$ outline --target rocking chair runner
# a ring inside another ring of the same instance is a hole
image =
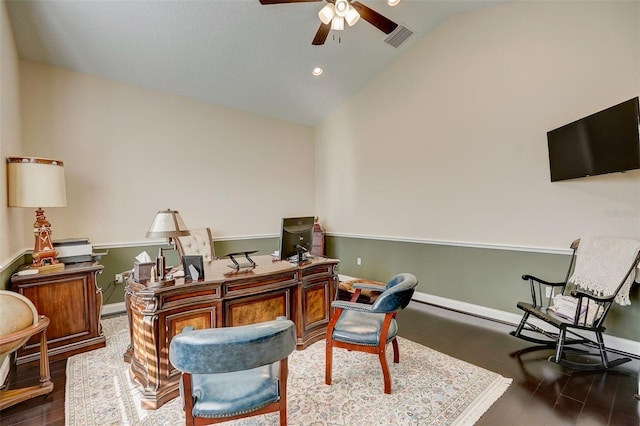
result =
[[[640,240],[601,238],[585,240],[583,244],[589,244],[589,254],[593,255],[593,246],[604,242],[603,256],[621,253],[620,247],[625,248],[630,255],[622,263],[626,272],[617,285],[607,292],[590,290],[570,282],[575,278],[576,261],[580,252],[578,248],[581,240],[574,241],[571,246],[573,252],[565,280],[561,282],[551,282],[529,275],[523,275],[522,280],[529,281],[532,303],[518,302],[516,306],[524,312],[522,319],[516,330],[509,334],[547,348],[555,348],[555,354],[548,360],[573,369],[590,370],[606,369],[620,365],[631,360],[628,356],[609,361],[602,334],[605,330],[603,324],[614,301],[624,301],[628,296],[629,288],[634,277],[635,270],[640,261]],[[570,360],[567,355],[573,351],[589,357],[600,357],[599,362],[586,362]],[[556,328],[558,332],[550,332],[532,323],[532,316]],[[621,257],[615,259],[593,259],[606,267],[600,269],[607,270],[608,262],[621,264]],[[596,348],[596,352],[576,348],[574,344],[589,348]],[[529,332],[541,333],[546,339],[531,336]],[[585,337],[585,333],[595,333],[595,340]],[[616,248],[611,251],[606,248],[617,244]]]

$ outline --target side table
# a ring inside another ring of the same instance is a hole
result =
[[[97,285],[97,274],[101,273],[105,266],[90,262],[66,265],[64,270],[56,272],[27,275],[14,274],[11,278],[12,289],[30,299],[40,315],[45,315],[51,320],[46,333],[49,359],[53,361],[66,358],[75,354],[103,347],[107,344],[99,321],[102,303],[102,291]],[[36,337],[30,339],[17,353],[17,365],[38,360],[40,342]]]

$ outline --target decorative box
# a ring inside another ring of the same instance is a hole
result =
[[[134,281],[141,283],[147,283],[151,278],[151,274],[152,270],[155,266],[155,262],[147,262],[143,263],[135,261],[134,264],[134,268],[133,277]]]

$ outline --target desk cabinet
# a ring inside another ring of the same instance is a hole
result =
[[[229,259],[204,262],[204,278],[195,283],[181,278],[164,283],[138,283],[130,279],[127,283],[125,298],[130,327],[130,345],[124,353],[124,360],[130,363],[131,377],[142,386],[141,408],[156,409],[179,394],[180,372],[169,363],[168,354],[171,339],[188,325],[197,329],[245,325],[271,320],[281,316],[291,319],[296,325],[297,349],[303,349],[311,344],[324,338],[330,314],[330,307],[337,285],[337,268],[338,260],[318,258],[301,265],[293,265],[288,262],[275,261],[269,256],[256,256],[255,260],[258,266],[254,269],[236,272],[228,268]]]
[[[12,289],[25,296],[33,302],[39,314],[45,315],[51,320],[46,334],[50,361],[66,358],[75,354],[103,347],[107,344],[100,323],[100,313],[102,302],[102,291],[97,285],[96,275],[103,270],[104,266],[89,262],[72,265],[66,265],[63,271],[51,273],[20,276],[16,274],[11,277]],[[17,364],[39,360],[39,340],[34,336],[17,353]]]

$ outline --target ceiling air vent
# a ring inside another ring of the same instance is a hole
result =
[[[398,25],[396,29],[387,36],[383,41],[396,48],[399,48],[413,33],[412,31],[402,25]]]

